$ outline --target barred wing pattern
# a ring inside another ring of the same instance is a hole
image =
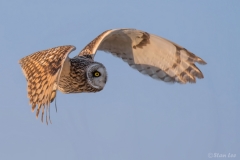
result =
[[[132,29],[115,29],[113,30],[108,30],[102,33],[85,47],[79,54],[79,56],[86,55],[91,55],[93,58],[97,50],[108,52],[122,59],[129,64],[132,68],[136,69],[143,74],[147,74],[153,78],[162,80],[166,82],[171,82],[188,83],[186,82],[195,83],[197,78],[203,78],[202,72],[196,67],[195,62],[202,64],[206,64],[206,62],[197,56],[190,52],[184,48],[170,41],[159,36],[154,35],[143,31]]]
[[[45,107],[47,112],[50,106],[50,102],[54,99],[55,95],[52,98],[52,93],[54,89],[54,83],[58,80],[58,76],[61,71],[61,69],[66,58],[71,51],[75,50],[75,46],[68,46],[62,46],[49,49],[37,52],[23,58],[19,61],[20,64],[27,81],[28,94],[29,100],[30,98],[30,103],[32,106],[32,111],[34,111],[37,105],[36,117],[38,117],[40,109],[42,109],[42,115],[41,119],[43,122],[43,118]],[[47,114],[46,115],[46,121],[48,124]]]

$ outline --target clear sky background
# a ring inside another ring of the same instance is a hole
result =
[[[212,153],[227,154],[236,154],[236,160],[240,157],[240,68],[240,1],[236,0],[166,1],[154,0],[156,1],[123,0],[119,1],[95,0],[82,1],[78,0],[48,0],[37,1],[27,0],[21,1],[0,0],[0,53],[1,57],[0,70],[1,79],[0,88],[0,160],[43,160],[64,160],[68,159],[75,160],[180,160],[200,160],[209,159],[208,155]],[[75,45],[78,49],[71,53],[70,57],[75,56],[82,48],[103,31],[115,28],[135,28],[164,37],[184,47],[204,59],[208,64],[204,66],[198,65],[205,77],[194,84],[168,84],[143,75],[132,69],[121,60],[103,52],[98,52],[95,60],[104,64],[108,72],[108,81],[103,91],[98,93],[66,94],[58,93],[57,98],[58,112],[56,113],[53,104],[51,108],[51,117],[53,124],[48,126],[35,118],[35,113],[32,113],[28,102],[26,87],[26,81],[17,60],[36,51],[67,44]],[[222,159],[216,157],[212,159]]]

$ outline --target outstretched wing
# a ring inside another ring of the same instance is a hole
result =
[[[194,83],[196,82],[196,78],[203,78],[202,72],[196,67],[195,62],[197,62],[200,64],[206,64],[206,62],[197,56],[190,52],[184,48],[168,40],[163,38],[143,31],[132,29],[116,29],[112,30],[108,30],[104,32],[87,45],[79,54],[79,56],[86,55],[91,55],[93,58],[97,50],[109,52],[118,57],[123,59],[126,62],[133,68],[137,69],[141,73],[149,75],[153,78],[162,80],[166,82],[174,82],[185,83],[189,82]]]
[[[51,97],[54,89],[54,84],[57,80],[58,76],[61,71],[61,69],[66,58],[71,51],[75,50],[75,46],[68,46],[61,46],[54,48],[37,52],[23,58],[19,61],[20,64],[27,81],[28,91],[28,96],[30,100],[30,104],[32,105],[32,111],[34,111],[37,105],[36,117],[38,117],[40,109],[42,108],[42,122],[45,108],[45,106],[47,111],[48,109],[50,104],[54,97]],[[47,120],[47,114],[46,116],[46,122]]]

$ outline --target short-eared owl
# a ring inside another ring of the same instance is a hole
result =
[[[32,112],[37,106],[36,116],[38,117],[40,109],[42,110],[42,120],[45,108],[47,112],[50,104],[54,99],[56,95],[56,90],[59,90],[64,93],[97,92],[103,89],[107,80],[107,74],[106,69],[103,64],[94,61],[94,57],[97,50],[108,52],[122,59],[129,64],[128,65],[142,73],[150,76],[155,79],[158,79],[166,82],[195,83],[197,78],[203,78],[202,72],[196,67],[195,62],[202,64],[206,64],[206,62],[186,49],[166,39],[143,31],[132,29],[113,29],[105,31],[88,44],[78,55],[70,59],[68,56],[71,51],[75,50],[75,47],[70,45],[61,46],[37,52],[23,58],[19,62],[22,68],[27,81],[29,99],[32,106]]]

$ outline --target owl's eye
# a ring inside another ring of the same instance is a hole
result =
[[[94,77],[98,77],[101,76],[101,73],[97,71],[94,71],[93,74]]]

